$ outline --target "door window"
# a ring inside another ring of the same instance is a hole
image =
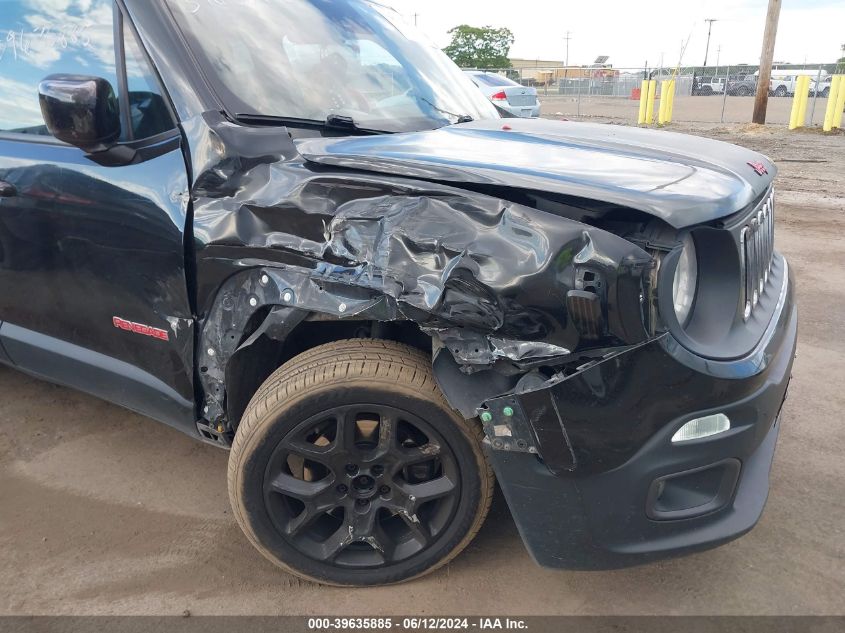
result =
[[[174,123],[153,70],[143,51],[140,43],[127,21],[123,20],[122,28],[124,41],[124,49],[128,99],[120,102],[123,107],[128,103],[130,132],[123,135],[132,139],[144,139],[174,129]]]
[[[113,0],[64,0],[58,3],[48,0],[0,0],[0,133],[49,135],[40,110],[37,85],[48,75],[61,73],[101,77],[109,81],[124,108],[128,102],[129,112],[122,134],[123,139],[144,138],[172,128],[173,124],[154,76],[131,29],[124,24],[128,95],[119,95],[119,87],[114,24],[116,9]]]

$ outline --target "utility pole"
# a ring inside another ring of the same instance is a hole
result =
[[[417,27],[418,25],[418,18],[419,14],[417,13],[415,13],[413,14],[414,18],[414,26]]]
[[[705,53],[704,66],[705,67],[707,66],[707,62],[709,51],[709,47],[712,29],[712,24],[719,19],[705,19],[704,21],[708,23],[708,31],[706,49]]]
[[[765,124],[766,118],[772,66],[777,31],[782,0],[769,0],[768,9],[766,19],[760,63],[760,67],[754,106],[752,121],[757,124]]]
[[[717,65],[716,63],[717,68],[719,67],[720,63],[720,59],[721,45],[719,45],[717,49]]]
[[[566,35],[563,39],[565,40],[566,44],[565,67],[568,67],[569,63],[569,43],[572,38],[570,31],[566,31]]]
[[[571,39],[571,32],[567,30],[566,35],[563,39],[566,41],[566,51],[564,73],[564,80],[567,79],[569,63],[569,43]]]

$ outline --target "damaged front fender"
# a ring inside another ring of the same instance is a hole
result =
[[[597,227],[490,195],[429,182],[315,166],[278,154],[243,155],[243,146],[236,153],[215,130],[215,150],[206,153],[210,161],[198,175],[194,196],[194,228],[201,285],[214,286],[204,275],[226,276],[205,314],[200,351],[206,418],[215,422],[225,416],[225,365],[271,313],[276,306],[289,310],[283,320],[315,313],[339,320],[412,321],[433,338],[437,347],[447,350],[464,375],[495,368],[515,376],[542,365],[559,365],[585,350],[632,345],[648,339],[651,255],[624,239]],[[284,326],[275,336],[287,336]]]

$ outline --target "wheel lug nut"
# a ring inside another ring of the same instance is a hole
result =
[[[379,490],[380,494],[385,495],[389,493],[390,491],[390,487],[385,485],[381,486]]]
[[[346,471],[349,475],[353,475],[353,476],[357,474],[359,469],[358,468],[355,464],[348,464],[346,467]]]
[[[346,485],[340,484],[342,485],[337,486],[337,492],[341,494],[345,494],[348,492],[348,488]]]

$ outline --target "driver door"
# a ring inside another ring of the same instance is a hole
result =
[[[177,123],[135,32],[112,0],[66,3],[65,9],[39,9],[40,4],[14,0],[3,2],[4,15],[0,16],[0,40],[7,44],[0,52],[0,100],[15,104],[0,110],[0,178],[7,194],[0,198],[0,323],[0,360],[51,381],[81,389],[172,425],[193,428],[196,419],[193,386],[193,322],[186,281],[185,248],[187,173]],[[134,158],[124,164],[109,164],[49,136],[39,109],[38,84],[46,76],[57,73],[104,77],[112,84],[120,104],[122,127],[120,145]]]

